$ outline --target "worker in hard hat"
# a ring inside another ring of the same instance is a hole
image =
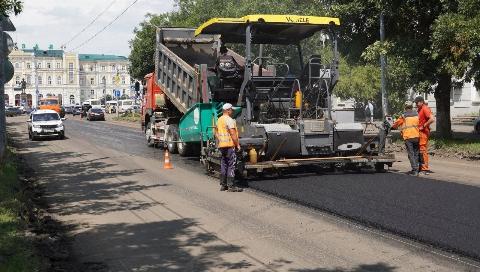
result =
[[[408,101],[405,104],[405,111],[401,117],[397,119],[395,123],[393,124],[392,129],[398,129],[401,131],[401,135],[404,140],[408,156],[411,166],[411,170],[408,174],[417,176],[419,172],[419,140],[420,136],[419,125],[419,118],[417,112],[413,110],[413,106],[412,102]]]
[[[429,166],[428,144],[430,133],[430,126],[435,120],[430,108],[428,106],[422,96],[417,96],[414,101],[417,107],[418,116],[419,120],[419,127],[420,135],[419,139],[420,157],[420,173],[427,175],[431,172]]]
[[[223,110],[223,115],[218,120],[215,132],[216,140],[217,138],[218,147],[221,153],[221,170],[220,179],[221,191],[238,192],[242,191],[242,189],[237,187],[234,180],[235,179],[236,151],[240,150],[240,147],[238,133],[236,122],[232,117],[233,113],[233,106],[229,103],[225,103],[222,108]]]

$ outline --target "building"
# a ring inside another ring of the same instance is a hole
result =
[[[51,45],[49,50],[31,49],[19,49],[12,51],[9,57],[15,68],[15,73],[11,81],[5,85],[5,100],[8,105],[26,105],[33,106],[37,105],[37,99],[48,96],[58,96],[63,104],[79,104],[87,99],[94,98],[100,99],[108,95],[113,95],[115,90],[120,90],[121,94],[130,97],[132,96],[130,77],[128,73],[129,63],[126,57],[121,56],[94,54],[80,54],[58,50],[54,50]],[[27,83],[24,93],[21,87],[22,79]],[[35,92],[38,88],[38,97]]]
[[[462,85],[461,84],[455,85],[452,88],[450,96],[450,108],[451,118],[455,117],[469,115],[474,115],[478,116],[480,113],[480,89],[476,89],[473,82],[467,82]],[[436,113],[436,103],[435,98],[433,93],[429,94],[423,94],[426,101],[434,113]],[[412,100],[417,94],[412,91],[409,95]]]
[[[132,96],[130,88],[131,83],[129,74],[128,73],[128,67],[129,63],[127,58],[123,56],[96,54],[79,54],[78,57],[80,65],[79,76],[80,84],[80,100],[83,101],[87,99],[99,99],[104,97],[107,95],[113,95],[113,90],[120,90],[120,94],[130,97]]]

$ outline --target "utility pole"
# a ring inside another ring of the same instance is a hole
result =
[[[384,120],[388,113],[387,93],[386,86],[386,57],[384,53],[381,53],[380,57],[381,71],[381,80],[382,112],[382,119]],[[380,38],[381,44],[383,47],[385,38],[384,19],[384,15],[383,11],[381,11],[380,16]]]
[[[35,85],[35,89],[36,103],[35,108],[38,108],[39,102],[39,97],[38,80],[37,65],[36,56],[37,48],[35,45],[34,49],[33,58],[34,79]]]

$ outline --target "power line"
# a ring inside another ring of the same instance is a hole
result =
[[[104,31],[117,20],[130,8],[136,3],[140,0],[134,0],[130,5],[126,7],[123,11],[110,22],[97,32],[91,37],[76,47],[71,50],[72,51],[74,51],[78,49],[86,44],[92,40],[98,35],[102,32]]]
[[[92,25],[109,9],[110,9],[117,0],[114,0],[102,11],[87,25],[69,40],[62,45],[62,47],[64,47],[75,39],[84,32]]]

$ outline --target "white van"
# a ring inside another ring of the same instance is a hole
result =
[[[131,99],[126,99],[124,100],[118,100],[118,106],[117,106],[119,113],[122,113],[133,107],[135,101]]]
[[[116,100],[109,100],[111,101],[106,101],[105,110],[108,113],[115,113],[116,110],[118,106],[116,105],[118,104]]]

